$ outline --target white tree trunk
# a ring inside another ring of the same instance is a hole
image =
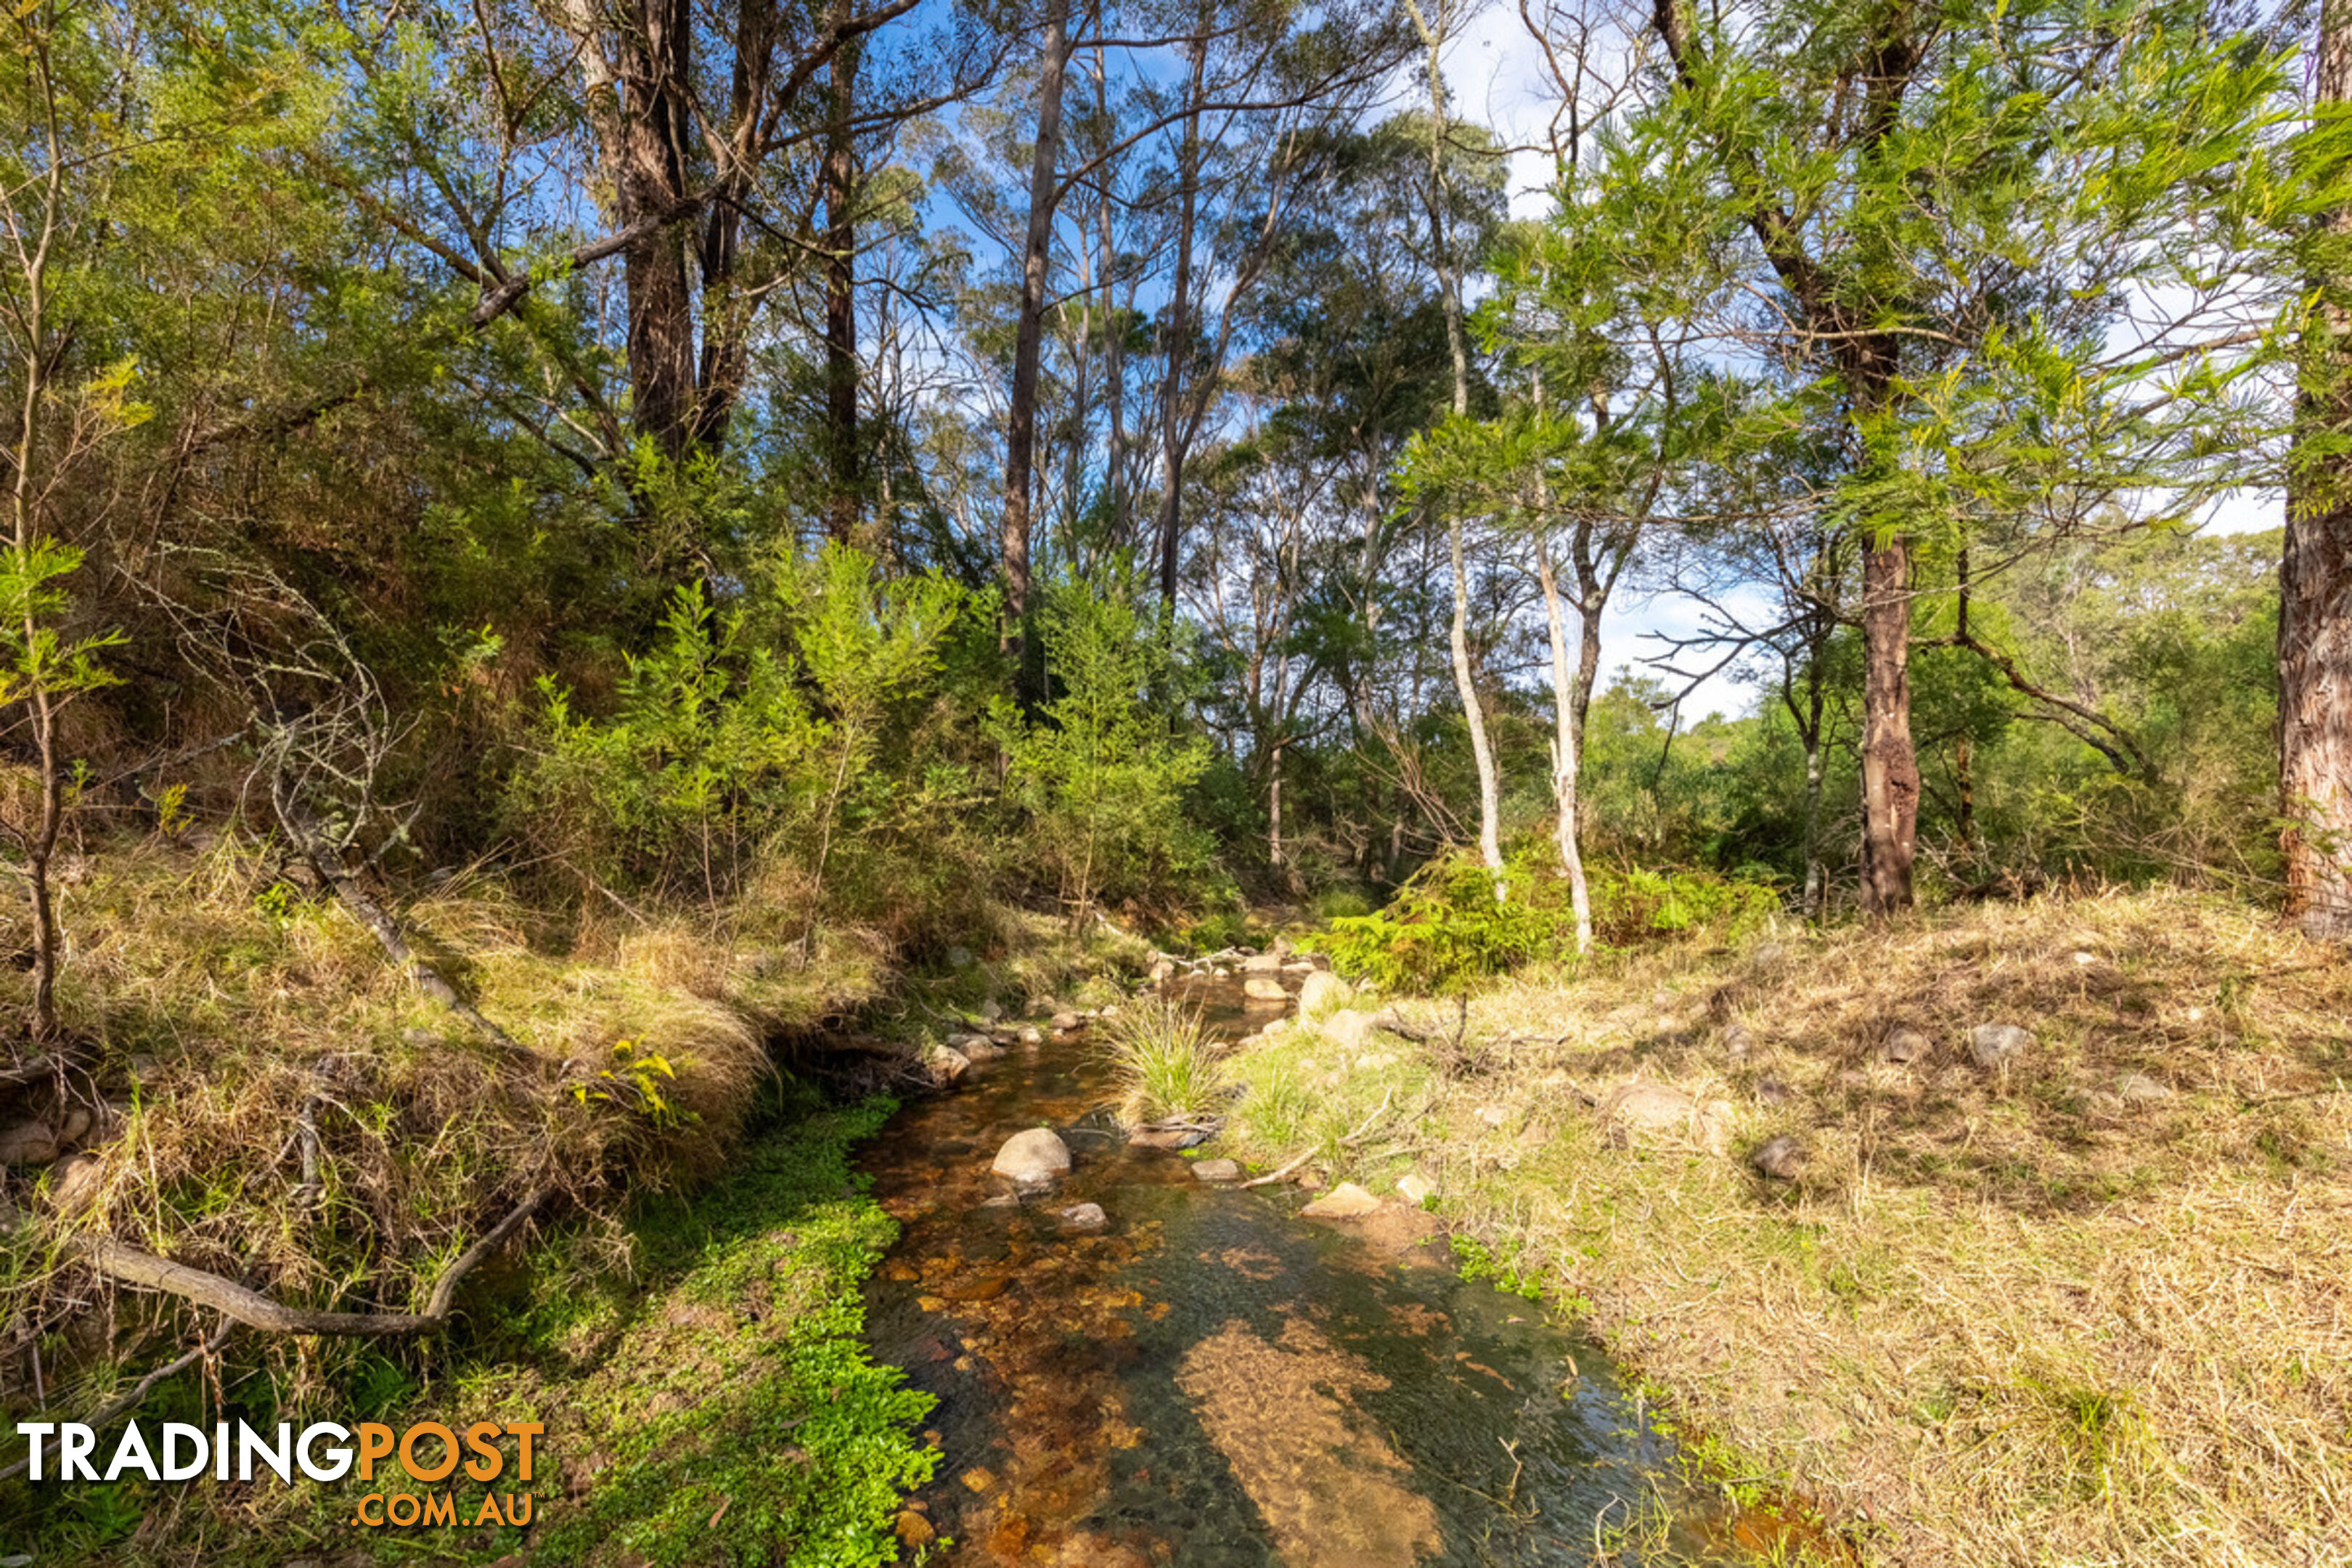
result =
[[[1570,882],[1578,953],[1589,952],[1593,940],[1590,892],[1578,837],[1580,750],[1574,711],[1577,685],[1570,658],[1565,609],[1551,565],[1549,542],[1543,542],[1538,550],[1538,577],[1546,605],[1555,695],[1555,737],[1552,747],[1553,781],[1558,809],[1556,837],[1564,872]]]

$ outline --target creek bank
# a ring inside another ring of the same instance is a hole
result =
[[[1417,1173],[1439,1184],[1435,1210],[1486,1268],[1571,1309],[1686,1424],[1686,1452],[1738,1494],[1808,1498],[1864,1561],[1906,1568],[2120,1561],[2181,1568],[2352,1561],[2352,1384],[2343,1368],[2341,1235],[2352,1222],[2352,1111],[2340,1020],[2352,1013],[2352,968],[2247,910],[2154,892],[1948,911],[1891,929],[1787,932],[1748,952],[1668,948],[1595,964],[1582,979],[1497,983],[1460,1018],[1453,1002],[1393,1002],[1360,1024],[1291,1021],[1254,1037],[1226,1064],[1248,1086],[1218,1147],[1273,1169],[1311,1151],[1297,1175],[1382,1194]]]

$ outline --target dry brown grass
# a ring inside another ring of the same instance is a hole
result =
[[[1737,1471],[1777,1477],[1855,1532],[1870,1562],[1906,1564],[2334,1564],[2352,1558],[2352,963],[2235,905],[2179,894],[2151,893],[1969,909],[1885,930],[1779,934],[1748,953],[1660,952],[1577,980],[1524,980],[1473,1005],[1473,1036],[1532,1036],[1489,1056],[1487,1071],[1444,1079],[1433,1109],[1386,1170],[1417,1162],[1443,1183],[1449,1218],[1586,1303],[1597,1335],[1662,1388]],[[1584,1101],[1635,1078],[1676,1084],[1735,1108],[1731,1157],[1685,1147],[1618,1147]],[[2021,1024],[2037,1041],[2013,1066],[1985,1072],[1969,1059],[1966,1031],[1984,1021]],[[1781,1132],[1811,1151],[1801,1184],[1766,1184],[1738,1157]],[[1903,1068],[1878,1060],[1885,1035],[1900,1025],[1926,1035],[1933,1054]],[[1387,1077],[1429,1068],[1409,1059],[1347,1080],[1349,1100],[1376,1101]],[[1744,1056],[1727,1047],[1735,1026],[1753,1037]]]
[[[83,1105],[100,1120],[76,1203],[56,1203],[62,1168],[0,1171],[0,1198],[44,1217],[0,1249],[0,1405],[22,1403],[27,1342],[89,1305],[93,1289],[62,1242],[92,1228],[303,1304],[414,1310],[448,1260],[530,1190],[551,1183],[581,1200],[699,1178],[719,1168],[768,1068],[767,1033],[870,1001],[887,973],[878,952],[856,934],[820,933],[811,952],[768,939],[766,910],[701,920],[608,911],[552,927],[488,877],[455,877],[404,907],[414,941],[528,1051],[518,1061],[415,991],[340,906],[276,882],[267,857],[229,842],[202,857],[148,844],[78,861],[60,914],[70,945],[61,982],[61,1008],[78,1048],[62,1092],[48,1079],[0,1096],[0,1124]],[[650,1103],[629,1063],[658,1054],[674,1077],[647,1069],[663,1106]],[[93,1386],[111,1374],[107,1349],[90,1342],[79,1363]],[[47,1391],[52,1408],[95,1402],[58,1381],[53,1351]],[[25,976],[0,970],[0,1012],[18,1013]],[[303,1187],[305,1118],[316,1131],[315,1197]],[[316,1389],[305,1359],[284,1386]],[[137,1365],[135,1333],[112,1347]],[[0,944],[23,938],[0,918]]]

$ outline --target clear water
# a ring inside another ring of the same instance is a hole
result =
[[[1436,1245],[1297,1215],[1307,1196],[1288,1185],[1244,1191],[1197,1184],[1181,1155],[1129,1147],[1108,1118],[1108,1072],[1084,1039],[1054,1042],[976,1067],[957,1092],[909,1105],[871,1147],[866,1162],[904,1235],[868,1291],[874,1348],[940,1400],[929,1424],[943,1454],[938,1478],[901,1517],[901,1535],[949,1565],[1084,1564],[1090,1568],[1411,1568],[1411,1564],[1583,1565],[1634,1516],[1669,1512],[1676,1561],[1709,1555],[1726,1523],[1674,1479],[1669,1453],[1605,1358],[1534,1304],[1459,1278]],[[1062,1131],[1076,1168],[1052,1194],[1018,1202],[987,1168],[1003,1138],[1036,1124]],[[1101,1205],[1110,1224],[1102,1235],[1071,1235],[1055,1211],[1084,1201]],[[1243,1016],[1236,993],[1202,994],[1227,1028]]]

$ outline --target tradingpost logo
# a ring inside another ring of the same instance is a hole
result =
[[[378,1466],[390,1459],[411,1480],[430,1489],[462,1473],[476,1484],[509,1480],[515,1489],[487,1492],[469,1517],[460,1517],[456,1491],[373,1491],[361,1497],[351,1522],[362,1528],[530,1523],[533,1496],[523,1489],[534,1477],[534,1440],[544,1433],[543,1423],[480,1421],[459,1426],[425,1421],[398,1430],[379,1423],[280,1425],[268,1434],[242,1422],[204,1426],[167,1421],[151,1432],[136,1420],[126,1426],[108,1458],[100,1462],[98,1430],[82,1423],[25,1422],[14,1429],[29,1442],[29,1481],[110,1483],[133,1477],[157,1482],[188,1482],[208,1474],[215,1480],[252,1482],[268,1475],[285,1486],[298,1478],[330,1484],[352,1476],[372,1484]]]

